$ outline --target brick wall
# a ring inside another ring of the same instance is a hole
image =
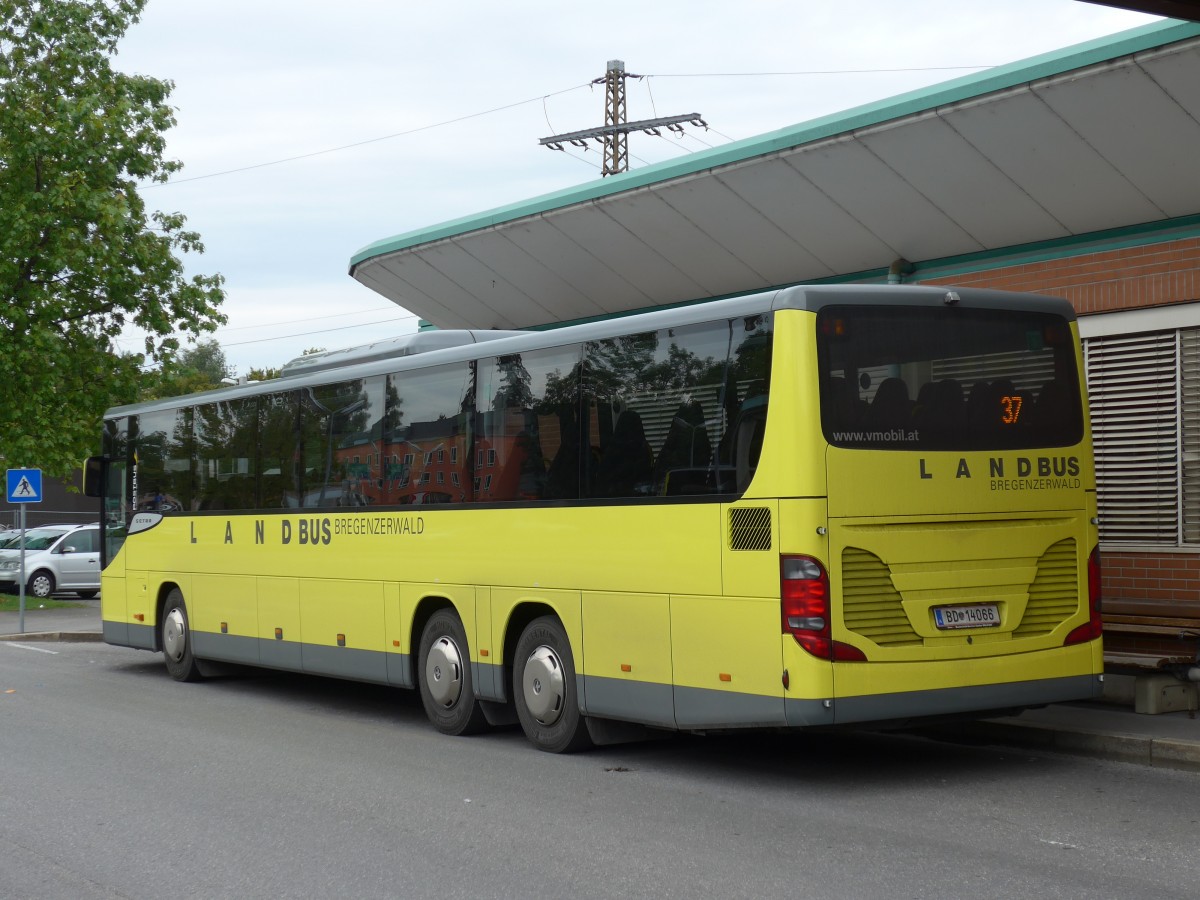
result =
[[[1080,315],[1200,300],[1200,238],[1183,239],[1040,262],[1004,267],[970,274],[931,279],[922,283],[1043,293],[1068,298]]]
[[[1107,607],[1114,610],[1129,605],[1121,601],[1148,601],[1144,606],[1150,609],[1179,610],[1181,615],[1200,616],[1200,555],[1191,553],[1149,553],[1119,552],[1102,550],[1102,594]]]

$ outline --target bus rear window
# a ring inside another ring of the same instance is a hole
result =
[[[846,306],[822,308],[817,321],[823,431],[828,441],[838,447],[902,450],[938,449],[953,450],[1018,449],[1073,445],[1082,438],[1082,414],[1075,348],[1069,323],[1058,315],[1021,310],[959,308]]]

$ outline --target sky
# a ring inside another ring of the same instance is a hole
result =
[[[183,213],[205,243],[206,253],[184,257],[189,273],[224,275],[228,323],[214,333],[236,375],[282,364],[310,348],[336,349],[415,331],[418,318],[348,277],[349,259],[375,241],[596,180],[603,162],[599,150],[555,152],[538,145],[541,137],[603,125],[605,88],[591,84],[614,58],[643,78],[627,80],[628,120],[699,112],[709,129],[687,126],[683,137],[632,134],[628,147],[633,168],[751,137],[999,65],[1157,21],[1154,17],[1071,0],[746,0],[727,2],[663,0],[621,5],[467,0],[444,4],[365,0],[152,0],[120,45],[115,68],[173,81],[177,124],[168,134],[167,156],[185,164],[169,183],[142,187],[150,208]],[[130,333],[121,348],[135,352],[142,342]]]

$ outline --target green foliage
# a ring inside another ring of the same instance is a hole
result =
[[[195,346],[180,350],[173,358],[165,360],[159,371],[145,375],[137,399],[144,400],[171,397],[215,389],[222,386],[224,379],[231,376],[233,370],[227,361],[224,351],[215,339],[200,340]]]
[[[251,367],[248,372],[246,377],[248,381],[264,381],[276,379],[281,376],[281,368],[277,367],[267,367],[261,368],[255,367]]]
[[[223,298],[221,275],[187,277],[177,253],[203,252],[198,234],[185,229],[182,214],[147,211],[137,182],[164,182],[181,164],[164,159],[164,131],[174,124],[169,81],[114,71],[111,64],[120,38],[139,16],[147,0],[0,0],[0,385],[0,453],[10,465],[38,465],[52,475],[65,475],[98,445],[99,420],[106,406],[135,399],[143,366],[172,361],[182,337],[212,330],[224,319],[216,309]],[[143,353],[116,354],[113,339],[129,326],[147,334]]]

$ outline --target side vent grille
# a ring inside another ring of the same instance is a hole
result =
[[[1078,564],[1075,539],[1069,538],[1052,545],[1038,561],[1037,573],[1029,589],[1029,600],[1021,623],[1014,631],[1014,636],[1028,637],[1047,634],[1057,626],[1078,611],[1080,602],[1078,586]]]
[[[766,551],[772,549],[772,540],[771,513],[769,508],[742,507],[729,509],[729,541],[731,550]]]
[[[862,549],[847,546],[842,553],[842,587],[843,621],[847,629],[872,641],[879,646],[886,647],[921,644],[921,639],[913,629],[902,605],[902,598],[894,586],[888,567],[880,558]]]

